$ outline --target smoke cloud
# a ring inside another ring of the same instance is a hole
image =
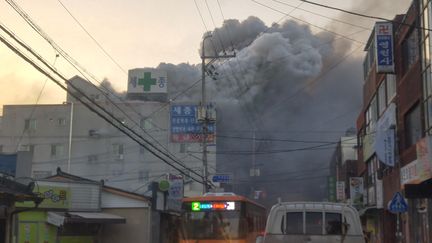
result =
[[[218,110],[217,149],[218,172],[232,172],[236,181],[226,189],[252,197],[255,191],[263,191],[266,198],[260,198],[261,202],[269,206],[275,202],[277,197],[287,200],[323,200],[326,196],[326,190],[317,185],[324,185],[329,171],[328,165],[335,146],[314,150],[301,150],[305,147],[320,145],[319,141],[335,141],[349,128],[354,126],[361,102],[362,72],[361,58],[348,55],[353,48],[350,42],[325,32],[313,33],[308,26],[290,20],[268,27],[257,17],[250,17],[243,21],[226,20],[223,26],[214,30],[204,43],[205,55],[220,55],[236,53],[236,58],[219,60],[207,66],[207,88],[210,100],[216,102]],[[201,66],[184,63],[177,65],[162,63],[157,68],[168,71],[170,97],[173,98],[187,87],[200,80]],[[188,101],[199,102],[201,95],[200,84],[190,90],[180,101]],[[251,178],[249,170],[253,168],[259,168],[261,176]],[[281,141],[286,139],[302,141],[313,140],[317,143],[305,143]],[[281,191],[279,185],[290,185]],[[260,140],[254,142],[252,136]]]

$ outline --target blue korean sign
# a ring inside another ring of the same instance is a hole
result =
[[[218,175],[213,175],[212,178],[212,182],[228,183],[232,180],[231,179],[232,176],[228,174],[216,174]]]
[[[202,124],[197,121],[198,109],[198,105],[172,105],[170,114],[171,124],[171,141],[183,143],[184,142],[202,142],[203,133],[202,135],[203,128]],[[215,135],[215,124],[213,123],[208,124],[207,139],[208,142],[214,142]]]
[[[396,192],[389,204],[388,207],[389,211],[393,213],[403,213],[407,211],[408,209],[408,205],[406,201],[400,192]]]
[[[391,22],[376,22],[375,27],[375,41],[376,57],[377,73],[394,73],[395,66],[394,63],[393,40],[393,31],[392,27],[393,27]]]

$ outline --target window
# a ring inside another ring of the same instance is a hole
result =
[[[153,123],[151,118],[142,118],[140,121],[140,127],[143,129],[148,130],[153,128]]]
[[[66,119],[64,118],[58,118],[57,121],[57,125],[60,126],[65,126],[66,124]]]
[[[121,160],[125,159],[124,158],[124,145],[122,144],[113,144],[113,153],[116,157],[116,159]]]
[[[378,89],[378,114],[381,115],[384,111],[386,108],[387,103],[386,98],[386,89],[385,84],[386,82],[382,81]]]
[[[183,143],[181,143],[180,146],[180,151],[178,152],[182,153],[186,153],[187,151],[187,144]]]
[[[88,158],[88,163],[90,164],[94,164],[98,162],[98,156],[96,155],[89,155]]]
[[[20,145],[19,151],[27,151],[32,153],[33,155],[34,151],[34,145],[27,144],[25,145]]]
[[[423,74],[423,81],[424,97],[428,97],[432,95],[432,85],[431,70],[430,65]]]
[[[36,119],[25,119],[25,123],[24,128],[26,130],[35,130],[36,128]]]
[[[421,138],[422,134],[421,129],[421,125],[420,112],[419,105],[417,105],[405,115],[405,148],[407,148],[413,145]]]
[[[413,28],[406,38],[402,44],[403,60],[403,71],[405,72],[418,60],[419,56],[419,47],[418,36],[418,32],[416,28]]]
[[[303,234],[303,213],[301,212],[291,212],[286,214],[286,228],[285,233],[288,234]],[[283,221],[282,224],[282,228],[284,228],[283,225]]]
[[[387,99],[387,104],[389,104],[393,99],[396,95],[396,75],[392,74],[388,74],[386,75],[386,79]]]
[[[367,185],[370,186],[374,185],[376,184],[376,180],[377,164],[377,160],[376,156],[372,157],[367,163],[368,172],[367,175]]]
[[[208,212],[187,212],[182,215],[182,220],[185,226],[183,233],[192,239],[195,239],[200,242],[203,242],[209,239],[213,239],[222,242],[227,242],[226,239],[238,239],[246,236],[247,222],[241,221],[240,211],[212,211]]]
[[[372,41],[368,49],[368,51],[366,55],[363,63],[364,71],[364,79],[366,79],[369,73],[371,68],[375,61],[375,55],[374,51],[375,51],[374,41]]]
[[[51,147],[51,157],[60,157],[64,155],[64,145],[62,144],[52,144]]]
[[[149,180],[149,171],[145,171],[141,170],[139,172],[139,182],[145,182]]]
[[[375,127],[378,115],[377,112],[378,111],[377,104],[377,99],[375,95],[372,99],[370,104],[366,111],[366,133],[369,133],[373,131]]]
[[[306,212],[306,234],[322,234],[322,220],[323,222],[322,214],[321,212]]]
[[[341,235],[342,233],[342,218],[341,214],[337,213],[327,213],[326,211],[325,216],[325,233],[329,235]]]
[[[422,68],[425,69],[429,64],[430,66],[430,38],[428,35],[425,39],[423,44],[422,45],[423,48],[422,53]]]
[[[432,97],[429,97],[424,104],[426,124],[427,129],[429,132],[429,134],[432,134],[431,130],[432,126]]]

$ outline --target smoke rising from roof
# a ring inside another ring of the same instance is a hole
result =
[[[316,189],[318,184],[325,184],[332,148],[324,150],[308,150],[292,152],[282,152],[320,144],[310,144],[277,141],[278,139],[336,141],[346,129],[353,126],[361,101],[362,73],[361,59],[348,55],[353,47],[350,42],[325,32],[313,33],[308,26],[291,20],[268,27],[257,17],[250,17],[243,21],[226,20],[221,28],[215,29],[204,45],[206,55],[222,55],[235,51],[237,57],[217,61],[208,66],[207,88],[210,100],[216,102],[218,109],[218,126],[217,155],[219,172],[232,172],[237,180],[234,184],[232,190],[251,197],[253,190],[264,190],[268,197],[268,202],[262,202],[269,205],[275,202],[275,197],[281,196],[285,199],[300,200],[322,200],[326,195],[325,188]],[[181,64],[177,65],[162,63],[157,67],[168,72],[170,96],[174,97],[184,89],[200,79],[201,72],[200,65]],[[181,100],[199,102],[201,95],[200,84],[189,91]],[[261,177],[249,177],[249,169],[254,166],[261,169]],[[277,185],[282,183],[289,183],[296,186],[285,188],[283,193]],[[270,141],[251,141],[253,136]],[[249,138],[240,140],[229,136]],[[309,172],[315,168],[325,168],[320,170]],[[337,131],[333,133],[323,133],[323,131]],[[340,66],[344,67],[335,71],[333,69]],[[254,146],[256,154],[251,153]]]

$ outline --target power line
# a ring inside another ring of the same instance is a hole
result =
[[[140,117],[142,119],[142,115],[140,114],[132,107],[120,97],[109,89],[92,74],[88,71],[80,64],[74,59],[58,45],[32,20],[26,12],[22,9],[12,0],[6,0],[11,7],[41,36],[44,39],[61,55],[81,74],[86,81],[98,90],[99,90],[104,97],[127,117],[137,126],[145,133],[148,134],[144,129],[140,127],[140,125],[131,118],[129,116],[125,111],[118,106],[115,102],[111,101],[110,97],[103,91],[97,86],[90,82],[87,75],[96,82],[109,93],[121,101]],[[163,147],[158,141],[154,139],[159,145]],[[165,150],[168,152],[170,151],[167,149]]]
[[[215,28],[216,30],[216,25],[214,20],[213,15],[208,4],[208,1],[206,0],[204,0],[210,16],[212,21],[213,25]],[[224,45],[219,34],[217,36],[221,46],[223,50],[223,53],[226,53],[226,50]]]
[[[104,53],[122,72],[127,75],[128,74],[126,70],[107,52],[102,46],[90,33],[80,22],[60,0],[57,1],[60,3],[60,4],[74,20],[81,28],[95,43]]]
[[[219,154],[233,154],[237,155],[260,154],[265,154],[284,153],[295,152],[299,151],[310,150],[314,150],[320,148],[326,147],[327,150],[328,149],[333,148],[331,147],[327,148],[327,146],[336,145],[340,143],[342,144],[343,143],[348,141],[357,140],[357,137],[353,137],[355,138],[350,138],[339,141],[329,142],[323,143],[319,145],[310,146],[306,147],[291,149],[270,150],[266,151],[218,151],[214,153]]]
[[[41,28],[35,24],[25,12],[12,0],[6,0],[11,7],[22,17],[23,17],[25,21],[55,49],[60,52],[65,59],[85,78],[87,82],[91,83],[83,72],[87,73],[91,78],[95,81],[108,92],[128,106],[134,112],[139,115],[142,120],[145,121],[165,108],[169,103],[165,105],[145,118],[126,102],[120,97],[109,89],[92,74],[90,73],[84,68],[76,61],[60,48],[47,34],[43,32]],[[132,121],[137,126],[145,133],[147,132],[142,128],[127,115],[124,110],[119,108],[103,91],[100,92],[104,95],[110,103],[111,103],[115,106]],[[193,85],[181,92],[170,100],[172,101],[184,94],[196,85],[194,83]],[[93,85],[96,89],[100,90],[98,86]],[[153,140],[156,142],[163,147],[157,140]],[[166,150],[168,153],[169,151],[167,148]],[[199,83],[199,79],[196,83]]]
[[[6,0],[14,9],[24,20],[56,50],[79,72],[85,77],[85,76],[81,70],[82,70],[91,76],[95,80],[98,82],[98,80],[71,57],[56,44],[40,27],[36,25],[24,11],[12,0]],[[164,154],[168,157],[183,167],[185,166],[182,163],[178,162],[174,155],[157,140],[155,139],[149,134],[131,118],[126,114],[124,110],[119,107],[116,103],[112,102],[108,96],[103,92],[101,92],[107,99],[109,101],[116,107],[132,121],[145,133],[151,138],[170,155]],[[160,152],[162,152],[152,144],[146,140],[140,135],[128,127],[127,129],[142,139],[148,144]],[[88,97],[83,93],[81,92],[89,101],[93,103],[101,109],[104,110],[100,105],[96,103]],[[121,121],[110,113],[107,112],[112,118],[123,125]],[[65,79],[66,83],[74,88],[74,85]],[[99,82],[109,93],[111,91],[105,87]],[[140,114],[134,110],[139,116]],[[86,80],[91,84],[91,81]],[[95,88],[99,89],[96,85]],[[128,103],[125,104],[128,105]]]
[[[65,78],[48,64],[41,56],[37,54],[30,48],[18,39],[11,33],[0,24],[1,29],[22,46],[46,66],[54,73],[66,82],[84,97],[99,108],[100,111],[85,102],[73,92],[66,87],[62,84],[55,78],[37,64],[30,58],[25,55],[9,42],[2,36],[0,38],[1,41],[9,48],[40,72],[49,78],[76,99],[80,101],[90,110],[95,113],[104,120],[116,128],[130,138],[139,144],[144,147],[150,152],[158,158],[175,169],[182,173],[185,173],[180,169],[161,156],[164,155],[171,159],[170,156],[161,151],[138,134],[134,131],[125,125],[102,107],[96,103],[91,99],[84,93],[79,89],[72,84]],[[100,112],[102,111],[116,121],[118,124],[114,123],[107,117]],[[175,160],[172,161],[187,169],[187,167]],[[152,150],[148,147],[150,146],[162,154],[161,155]],[[202,184],[205,182],[192,178],[197,182]],[[140,141],[138,138],[142,139],[146,144]],[[132,132],[133,136],[126,131]],[[194,173],[194,171],[190,171]]]
[[[335,141],[331,141],[315,140],[301,140],[289,139],[269,138],[259,138],[245,137],[237,136],[221,135],[219,134],[218,133],[217,138],[229,138],[243,140],[248,140],[263,141],[278,142],[282,142],[301,143],[315,143],[313,144],[320,143],[335,143]],[[337,140],[336,143],[338,142]]]
[[[195,5],[198,12],[201,18],[201,20],[203,24],[206,31],[208,32],[208,29],[203,17],[203,16],[200,9],[199,8],[197,3],[196,0],[194,0]]]
[[[296,7],[296,8],[305,12],[309,13],[331,20],[335,22],[338,22],[343,24],[348,25],[366,30],[371,30],[371,28],[368,28],[363,26],[348,22],[333,18],[327,16],[322,14],[318,13],[302,8],[300,8],[282,1],[276,0],[272,0],[272,1],[291,7]],[[302,3],[306,2],[304,1],[300,2]]]
[[[331,6],[318,3],[305,0],[299,0],[301,1],[310,4],[318,6],[325,8],[343,12],[349,14],[365,18],[380,20],[388,22],[390,22],[402,25],[411,27],[412,26],[415,28],[423,30],[432,31],[432,29],[423,27],[421,26],[415,26],[408,24],[404,22],[401,22],[385,18],[376,16],[368,15],[347,10]]]
[[[35,111],[36,109],[36,105],[38,104],[44,90],[47,82],[48,80],[48,78],[47,77],[44,81],[44,83],[38,95],[36,100],[35,105],[32,110],[28,119],[30,123],[32,119]],[[17,152],[19,148],[21,142],[24,136],[26,130],[24,127],[23,130],[18,140],[15,151]],[[56,54],[53,63],[54,68],[58,57],[58,54]]]
[[[334,35],[337,36],[343,37],[345,39],[362,44],[362,45],[366,45],[366,43],[357,40],[330,30],[329,30],[325,28],[311,23],[305,20],[301,19],[279,10],[272,7],[264,4],[255,0],[251,0],[251,1],[256,3],[257,4],[270,9],[274,11],[278,12],[282,14],[290,16],[290,17],[299,21],[305,23],[310,26],[312,26],[319,29]]]
[[[308,180],[325,178],[329,176],[327,175],[321,175],[319,176],[302,177],[294,178],[275,179],[256,181],[255,182],[255,183],[260,184],[265,184],[269,183],[269,184],[281,182],[298,181]],[[233,181],[233,184],[248,184],[251,182],[248,180],[240,180],[236,181]]]
[[[256,151],[244,150],[234,151],[236,150],[229,151],[231,150],[223,151],[209,152],[210,154],[227,155],[239,156],[254,155],[261,156],[259,155],[278,154],[292,153],[296,152],[307,151],[329,150],[330,150],[338,148],[336,147],[338,146],[333,146],[330,144],[328,145],[323,145],[319,147],[315,148],[316,147],[298,148],[294,149],[276,150],[268,150]],[[193,152],[195,151],[191,151],[189,152],[198,154],[203,153],[199,151]],[[352,146],[344,146],[342,147],[352,148]],[[331,146],[333,147],[323,147],[325,146]]]

